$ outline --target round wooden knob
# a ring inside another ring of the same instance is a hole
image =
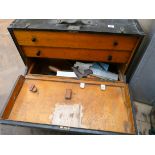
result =
[[[36,55],[39,56],[41,55],[41,51],[37,51]]]
[[[111,61],[112,60],[112,56],[110,54],[107,59],[109,60],[107,61]]]
[[[117,40],[116,42],[115,40],[113,43],[113,46],[117,46],[118,44]]]
[[[37,39],[34,37],[32,38],[32,42],[36,42]]]

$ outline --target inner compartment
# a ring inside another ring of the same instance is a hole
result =
[[[56,59],[38,58],[29,58],[30,64],[28,68],[28,74],[40,74],[44,75],[57,76],[57,75],[56,71],[52,71],[50,68],[50,66],[51,66],[59,70],[59,71],[72,72],[73,72],[73,70],[72,68],[76,62],[78,62],[88,64],[92,63],[92,64],[96,63],[98,64],[103,62],[84,61],[67,60],[61,59]],[[120,69],[120,64],[112,63],[103,63],[109,65],[108,70],[108,72],[115,73],[113,74],[118,74],[118,81],[124,81],[124,76]],[[104,80],[103,79],[95,76],[94,76],[83,77],[85,78],[91,78],[100,80]]]

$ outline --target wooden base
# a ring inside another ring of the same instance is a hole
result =
[[[127,85],[125,83],[100,82],[89,80],[76,80],[68,78],[49,77],[43,76],[27,76],[19,93],[10,111],[7,110],[11,103],[13,102],[9,102],[3,115],[3,119],[18,121],[37,123],[45,124],[58,125],[65,125],[69,122],[71,126],[81,128],[109,131],[134,134],[135,132],[132,114],[131,104],[129,98]],[[69,88],[72,92],[70,99],[65,99],[66,92]],[[35,85],[37,89],[37,92],[33,92],[29,90],[30,85]],[[85,87],[83,89],[80,87],[80,83],[85,83]],[[105,84],[105,90],[101,90],[101,84]],[[57,117],[63,118],[61,119]]]

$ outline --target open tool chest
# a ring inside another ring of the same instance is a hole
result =
[[[49,129],[55,132],[59,132],[79,134],[136,134],[136,128],[134,118],[134,114],[130,97],[128,86],[125,79],[125,76],[136,52],[143,38],[144,34],[137,20],[73,20],[15,20],[8,28],[13,40],[16,45],[21,56],[27,68],[25,76],[21,75],[17,81],[7,102],[1,117],[0,123],[28,127],[35,127],[43,129]],[[84,63],[107,63],[112,71],[118,74],[118,80],[108,80],[97,77],[91,76],[79,78],[73,77],[58,76],[48,68],[51,66],[64,70],[71,71],[72,66],[78,61]]]

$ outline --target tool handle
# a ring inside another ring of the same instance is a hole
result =
[[[61,71],[59,69],[53,66],[49,66],[48,68],[52,71],[56,73],[58,72],[56,71]]]

